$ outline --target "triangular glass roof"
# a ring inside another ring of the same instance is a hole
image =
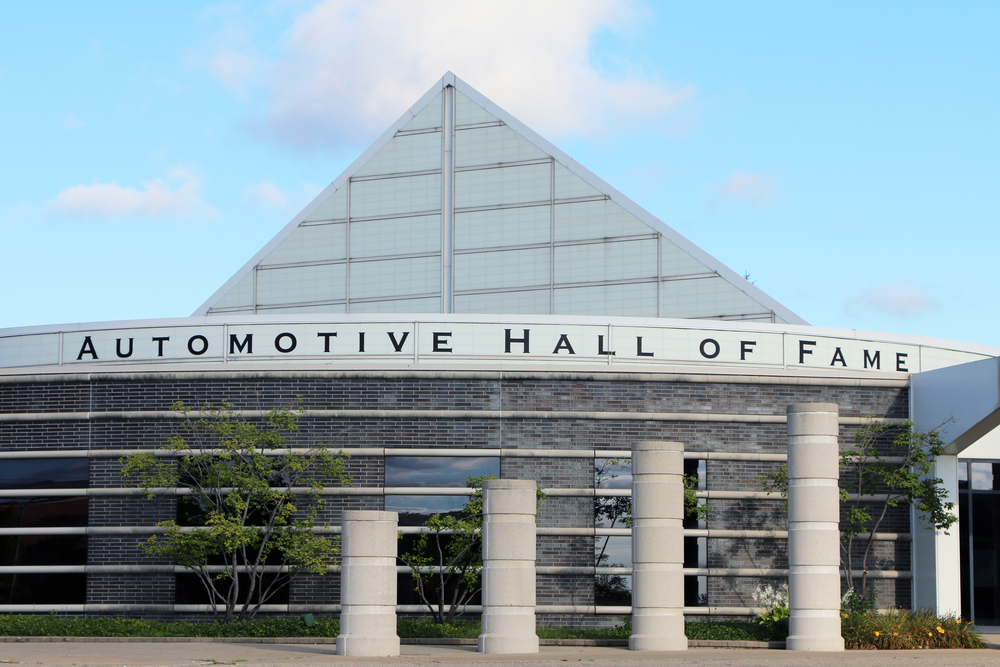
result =
[[[577,163],[449,72],[202,306],[194,315],[238,313],[362,313],[369,312],[535,314],[727,319],[806,324],[803,320]]]

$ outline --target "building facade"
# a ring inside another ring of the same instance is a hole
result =
[[[962,536],[923,531],[906,510],[895,511],[876,546],[874,577],[886,605],[963,611],[985,625],[999,624],[996,551],[983,540],[999,507],[992,496],[996,397],[979,390],[997,377],[998,348],[905,336],[813,327],[606,184],[450,73],[189,318],[0,330],[0,517],[0,612],[126,613],[175,617],[205,614],[205,606],[183,571],[145,556],[140,547],[159,521],[178,518],[177,497],[146,499],[122,483],[119,460],[125,453],[162,447],[178,419],[170,405],[230,402],[247,414],[296,401],[305,410],[292,446],[326,445],[349,452],[355,490],[330,489],[322,520],[334,532],[343,509],[396,510],[411,527],[431,513],[459,508],[468,474],[535,480],[549,493],[539,517],[538,601],[542,624],[605,624],[628,610],[628,528],[595,523],[595,499],[621,496],[629,478],[628,451],[639,439],[683,442],[687,467],[713,511],[685,534],[686,602],[690,614],[747,614],[756,584],[782,580],[787,563],[782,499],[763,495],[759,477],[785,461],[785,406],[799,402],[827,402],[839,405],[842,447],[868,417],[925,426],[955,402],[954,384],[981,398],[945,431],[953,452],[938,463],[947,489],[963,502]],[[338,574],[300,579],[268,613],[333,613],[338,603]],[[403,573],[402,610],[417,611]]]

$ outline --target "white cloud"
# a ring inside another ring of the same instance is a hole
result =
[[[760,208],[766,207],[774,199],[776,191],[774,178],[770,175],[749,173],[741,170],[735,172],[720,184],[709,186],[721,199],[739,201]]]
[[[208,36],[202,48],[190,52],[187,58],[189,63],[207,71],[227,88],[242,95],[248,85],[255,83],[260,76],[261,59],[257,54],[250,35],[252,24],[242,5],[235,3],[222,3],[207,7],[202,12],[202,19],[207,22],[221,23],[221,27]]]
[[[845,309],[852,314],[873,313],[886,313],[903,318],[907,318],[935,308],[937,304],[928,295],[925,288],[920,288],[908,283],[885,283],[872,286],[853,299],[845,301]]]
[[[265,205],[274,208],[285,208],[290,202],[289,197],[270,181],[266,180],[249,188],[247,192],[247,199],[252,203]]]
[[[62,129],[69,130],[77,129],[85,126],[86,122],[78,118],[72,112],[68,112],[65,117],[62,125]]]
[[[501,3],[442,0],[433,3],[384,0],[324,0],[300,15],[289,30],[283,55],[269,66],[269,108],[263,128],[278,140],[302,147],[355,143],[361,135],[366,141],[401,115],[446,71],[451,70],[529,125],[548,135],[602,133],[610,125],[637,125],[668,132],[665,116],[696,94],[692,86],[676,87],[639,71],[613,75],[601,70],[591,60],[588,49],[599,30],[621,30],[637,23],[630,0],[507,0]],[[219,64],[220,74],[241,64]]]
[[[176,184],[174,188],[161,178],[144,181],[139,188],[121,186],[114,182],[72,186],[60,192],[50,204],[57,211],[74,217],[98,219],[119,219],[135,217],[181,219],[215,217],[216,211],[203,200],[200,193],[202,183],[192,172],[182,168],[174,168],[168,176]]]

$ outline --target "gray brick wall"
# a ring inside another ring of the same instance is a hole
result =
[[[804,401],[837,402],[843,416],[907,417],[908,391],[896,388],[726,383],[525,379],[336,378],[218,379],[109,380],[98,377],[91,381],[7,383],[0,385],[0,413],[165,410],[177,399],[194,406],[228,400],[240,408],[265,409],[284,404],[316,409],[405,409],[663,412],[784,415],[787,404]],[[680,440],[688,451],[785,452],[785,425],[714,422],[552,419],[390,418],[374,419],[301,418],[299,431],[290,438],[292,446],[308,447],[322,441],[332,448],[358,446],[629,450],[638,439]],[[0,448],[5,450],[108,449],[149,449],[163,446],[177,422],[152,418],[0,423]],[[173,575],[88,575],[88,602],[173,603]],[[594,463],[587,459],[505,458],[501,463],[501,477],[535,480],[549,488],[592,488]],[[176,517],[176,500],[118,497],[90,499],[90,526],[145,526]],[[749,540],[708,540],[709,567],[787,567],[785,540]],[[712,501],[709,528],[785,529],[785,511],[780,501]],[[594,539],[590,537],[538,536],[539,565],[593,566]],[[154,564],[140,548],[145,536],[91,536],[89,543],[89,564]],[[593,604],[592,577],[543,575],[538,578],[539,604]],[[707,489],[760,489],[758,475],[773,469],[775,464],[708,461]],[[593,527],[593,499],[552,497],[541,504],[539,526]],[[339,598],[339,575],[307,575],[291,586],[291,603],[336,603]],[[761,580],[750,578],[708,578],[708,604],[726,606],[752,605],[749,595]],[[321,525],[337,524],[344,509],[383,509],[382,496],[328,497],[317,519]],[[384,465],[378,457],[355,457],[347,463],[355,487],[379,487],[384,482]],[[910,553],[908,543],[878,543],[869,568],[909,569]],[[91,460],[91,487],[121,486],[117,459]],[[542,615],[539,623],[605,626],[621,622],[617,617]],[[909,605],[909,581],[879,582],[883,604]],[[904,532],[910,530],[907,512],[893,511],[881,530]],[[848,443],[854,428],[841,428],[841,445]]]

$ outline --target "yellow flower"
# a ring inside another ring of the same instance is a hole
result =
[[[893,635],[894,636],[898,636],[898,632],[894,632]]]
[[[879,631],[875,631],[874,634],[876,637],[880,635],[880,632]]]
[[[944,634],[945,632],[945,630],[940,626],[937,627],[938,632]]]
[[[928,636],[931,637],[934,635],[930,632],[928,632]]]

